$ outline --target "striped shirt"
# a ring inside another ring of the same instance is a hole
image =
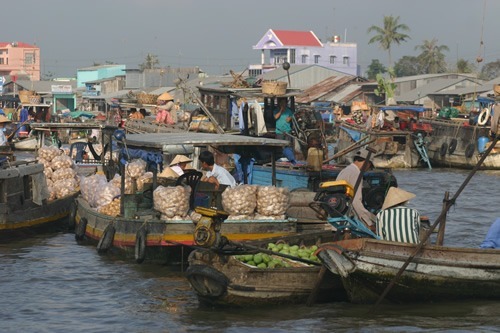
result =
[[[417,210],[401,206],[396,206],[380,211],[377,215],[377,234],[381,239],[398,242],[411,243],[419,243],[420,220],[420,216]]]

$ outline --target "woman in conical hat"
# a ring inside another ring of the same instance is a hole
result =
[[[159,178],[168,178],[175,179],[179,177],[179,176],[173,169],[169,167],[165,167],[161,173],[159,174],[158,175]]]
[[[398,242],[411,243],[418,243],[420,239],[420,215],[418,210],[403,206],[410,200],[414,198],[415,194],[403,190],[395,187],[390,187],[383,204],[382,209],[377,215],[377,234],[381,239]]]
[[[7,145],[8,140],[5,134],[5,128],[6,124],[11,123],[11,119],[10,121],[5,115],[0,115],[0,146],[4,146]]]
[[[184,174],[184,170],[188,169],[188,163],[192,162],[192,159],[189,158],[183,155],[176,155],[175,157],[170,164],[170,168],[180,176],[180,175]]]

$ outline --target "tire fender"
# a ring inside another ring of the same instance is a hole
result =
[[[475,151],[475,144],[471,143],[469,144],[468,144],[465,150],[465,157],[470,158],[472,157]]]
[[[68,228],[69,230],[73,230],[75,229],[76,221],[77,207],[77,203],[76,201],[72,201],[70,205],[70,209],[68,219]]]
[[[135,248],[135,258],[136,262],[140,264],[141,263],[145,260],[146,254],[146,249],[147,243],[146,245],[147,237],[147,232],[146,228],[141,228],[137,231],[136,235]]]
[[[97,245],[97,251],[100,255],[101,254],[105,253],[112,247],[116,229],[112,224],[109,224],[105,229],[102,236]]]
[[[79,222],[76,226],[75,231],[75,239],[76,241],[80,241],[84,240],[85,236],[86,229],[88,222],[86,218],[84,217],[82,218],[81,218]]]
[[[230,282],[226,275],[212,267],[205,265],[196,265],[189,265],[186,271],[186,276],[192,286],[196,291],[199,295],[207,297],[215,298],[223,296],[227,292],[227,288]]]
[[[440,156],[443,157],[445,156],[448,150],[448,144],[445,142],[443,142],[440,149]]]
[[[490,116],[490,109],[488,108],[484,108],[479,115],[478,120],[478,125],[482,126],[487,124],[485,123],[487,123]]]
[[[453,153],[456,149],[458,141],[456,140],[458,139],[452,139],[450,142],[450,144],[448,148],[448,154],[453,154]]]

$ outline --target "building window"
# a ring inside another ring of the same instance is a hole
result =
[[[0,64],[3,64],[1,65],[6,64],[4,62],[4,58],[0,58]]]
[[[336,58],[337,57],[333,55],[331,56],[330,57],[330,64],[335,64]]]
[[[314,63],[317,64],[319,63],[320,55],[314,55]]]
[[[343,64],[349,66],[349,58],[348,56],[344,56],[343,59]]]
[[[296,54],[295,49],[291,49],[289,50],[290,56],[289,62],[292,64],[296,64],[295,63]]]
[[[307,55],[303,55],[301,56],[302,64],[308,63],[307,62]]]
[[[26,53],[25,56],[24,62],[26,65],[30,65],[35,64],[35,54],[33,53]]]

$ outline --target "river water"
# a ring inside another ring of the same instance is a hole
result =
[[[500,332],[500,301],[472,301],[442,304],[384,305],[377,307],[344,303],[318,304],[311,307],[291,305],[252,309],[216,309],[199,307],[198,302],[180,268],[148,264],[137,265],[131,260],[109,255],[100,256],[92,245],[76,245],[73,233],[52,233],[25,240],[0,244],[0,332],[215,332],[419,332],[424,331],[443,332]],[[448,214],[445,245],[478,247],[492,221],[498,216],[500,172],[482,172],[475,175]],[[445,190],[453,196],[469,172],[450,169],[395,171],[400,187],[418,195],[410,204],[433,221],[440,213]]]

